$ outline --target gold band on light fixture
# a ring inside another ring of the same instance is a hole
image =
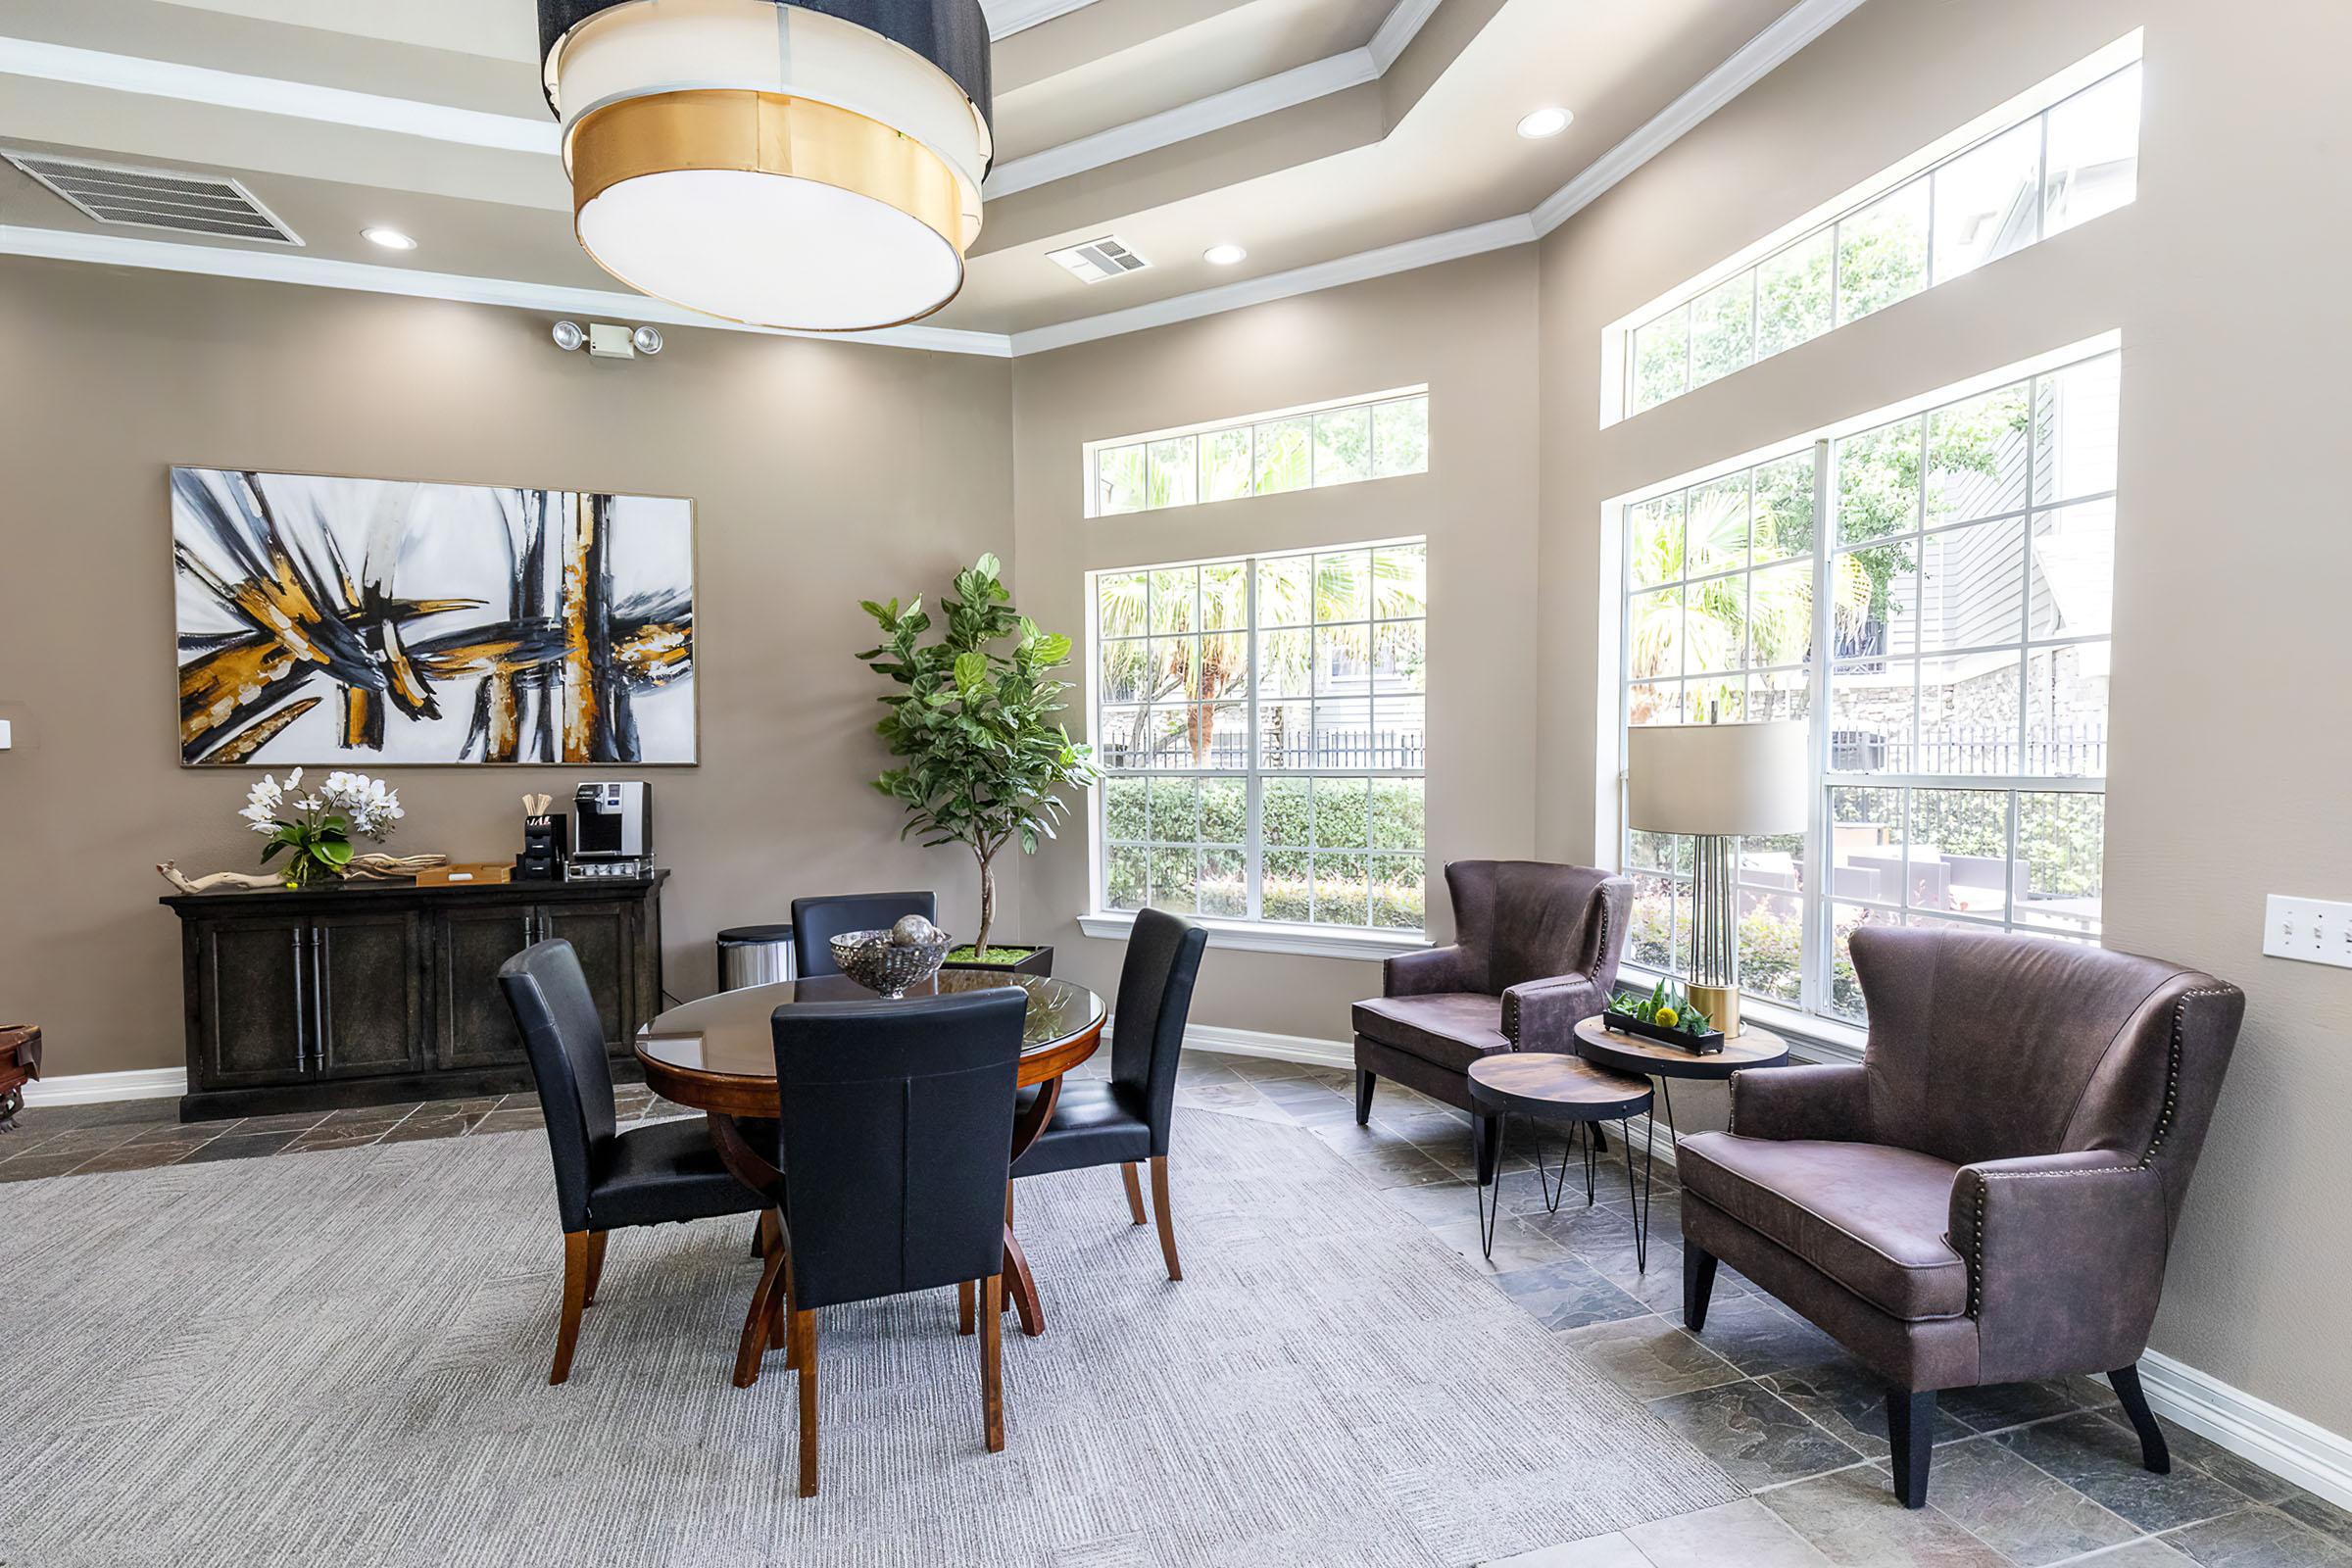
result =
[[[822,102],[759,91],[694,89],[623,99],[594,110],[575,122],[566,140],[565,158],[573,185],[575,235],[595,259],[579,229],[579,214],[601,194],[627,180],[684,171],[718,171],[760,173],[823,183],[889,206],[938,234],[956,253],[959,274],[964,260],[962,196],[952,167],[928,147],[880,122]]]

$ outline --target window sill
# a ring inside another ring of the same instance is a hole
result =
[[[1793,1054],[1811,1061],[1830,1063],[1861,1062],[1868,1032],[1862,1028],[1810,1015],[1781,1004],[1742,996],[1740,1006],[1743,1017],[1772,1030],[1788,1041]],[[1628,963],[1621,966],[1621,976],[1638,976],[1649,981],[1662,978],[1679,985],[1685,983],[1684,977]]]
[[[1209,933],[1210,947],[1306,956],[1376,960],[1428,949],[1432,945],[1421,932],[1384,932],[1198,917]],[[1077,917],[1081,930],[1090,937],[1124,941],[1130,936],[1135,917],[1133,911],[1088,912]]]

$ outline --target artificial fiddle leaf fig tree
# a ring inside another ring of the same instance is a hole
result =
[[[900,763],[875,780],[878,791],[902,803],[908,818],[901,837],[923,834],[926,847],[961,843],[975,856],[980,877],[980,923],[973,955],[986,958],[996,906],[995,858],[1016,840],[1024,853],[1034,853],[1040,837],[1054,838],[1054,824],[1069,808],[1058,789],[1090,785],[1096,775],[1088,746],[1073,741],[1057,718],[1068,684],[1052,676],[1071,656],[1070,638],[1046,634],[1011,607],[997,556],[986,554],[957,575],[940,607],[946,621],[935,640],[924,640],[934,625],[919,597],[910,604],[861,602],[883,631],[884,644],[857,656],[899,688],[880,700],[889,710],[876,729]]]

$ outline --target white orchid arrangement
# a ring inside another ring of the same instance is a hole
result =
[[[352,860],[354,833],[381,843],[404,814],[397,792],[367,776],[341,771],[331,773],[309,794],[301,794],[303,769],[295,768],[281,787],[273,775],[266,775],[251,787],[246,808],[238,813],[257,832],[270,838],[261,859],[266,866],[282,852],[293,851],[285,872],[288,888],[300,887],[320,874],[339,878]]]

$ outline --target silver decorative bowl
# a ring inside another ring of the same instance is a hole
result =
[[[907,988],[934,978],[956,939],[942,931],[933,942],[920,945],[893,945],[889,929],[844,933],[831,938],[831,951],[839,969],[853,981],[888,999],[902,998]]]

